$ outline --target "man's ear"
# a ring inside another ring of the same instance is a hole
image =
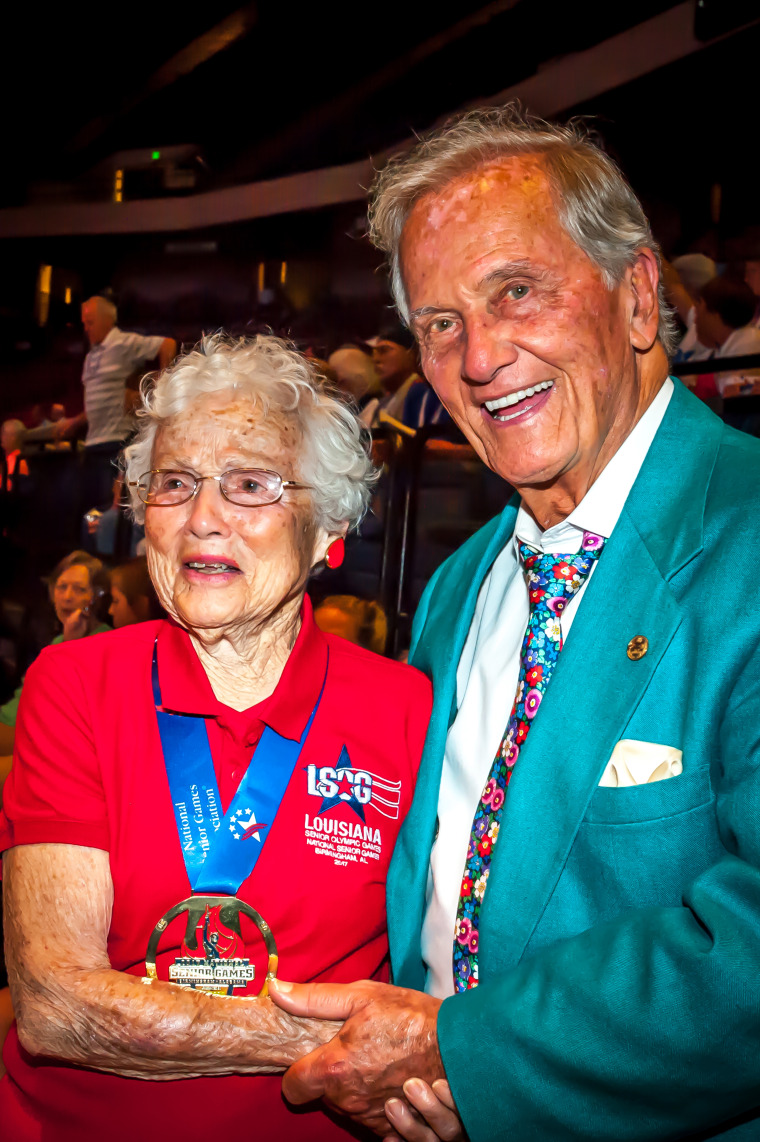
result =
[[[657,339],[659,320],[659,310],[658,293],[659,275],[657,259],[653,251],[648,248],[642,248],[638,253],[636,261],[629,271],[629,283],[631,292],[632,308],[630,323],[630,337],[632,346],[639,351],[648,351]]]

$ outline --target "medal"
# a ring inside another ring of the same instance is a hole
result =
[[[256,925],[264,940],[268,955],[268,967],[259,998],[268,996],[269,981],[276,979],[278,960],[276,943],[271,929],[258,912],[236,897],[204,895],[190,897],[174,906],[157,923],[151,935],[146,954],[146,982],[157,979],[156,960],[160,938],[170,922],[183,913],[187,913],[186,929],[180,956],[169,966],[169,980],[179,986],[218,995],[232,996],[235,988],[243,989],[254,979],[255,970],[249,959],[235,954],[244,949],[240,921],[240,914],[248,916]]]
[[[152,663],[152,682],[158,727],[181,850],[193,895],[175,905],[159,919],[148,941],[145,984],[158,979],[156,964],[160,939],[172,921],[182,914],[187,913],[185,933],[179,955],[169,967],[169,981],[178,986],[231,997],[236,989],[245,989],[254,979],[255,969],[246,956],[240,917],[246,915],[256,926],[266,945],[268,966],[259,997],[267,997],[269,982],[277,977],[278,953],[273,931],[257,911],[235,895],[256,866],[319,707],[327,674],[327,667],[319,697],[299,741],[282,737],[267,725],[256,750],[256,765],[248,768],[229,807],[223,812],[204,718],[167,712],[163,709],[158,674],[156,638]]]

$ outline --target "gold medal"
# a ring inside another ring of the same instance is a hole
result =
[[[178,903],[159,920],[151,934],[146,955],[146,984],[158,979],[156,961],[161,936],[172,921],[182,913],[187,913],[187,923],[180,956],[169,966],[169,981],[179,986],[222,996],[232,996],[235,989],[244,989],[254,978],[255,970],[249,959],[238,954],[244,947],[240,923],[241,913],[253,921],[263,938],[268,954],[268,968],[258,997],[267,997],[270,980],[276,979],[278,956],[275,940],[271,929],[258,912],[237,897],[210,895],[194,895]]]

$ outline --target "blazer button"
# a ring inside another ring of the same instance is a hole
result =
[[[649,646],[648,639],[642,635],[638,635],[630,640],[627,647],[627,655],[630,660],[635,661],[639,660],[647,653]]]

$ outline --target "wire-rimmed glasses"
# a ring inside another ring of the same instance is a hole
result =
[[[269,505],[279,501],[285,489],[308,489],[313,486],[293,481],[285,481],[278,473],[264,469],[246,469],[232,469],[217,476],[198,476],[186,471],[165,469],[156,469],[143,474],[137,481],[130,481],[129,486],[135,488],[140,499],[148,506],[178,506],[191,500],[197,493],[203,480],[217,480],[223,497],[229,502],[239,506],[253,507]]]

